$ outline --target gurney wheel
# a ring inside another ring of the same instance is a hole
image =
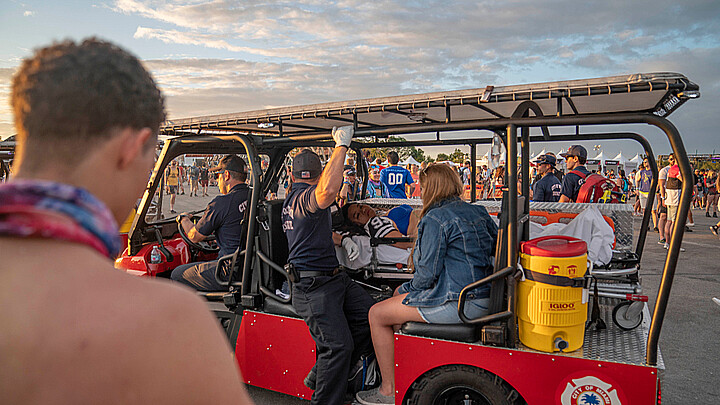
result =
[[[625,301],[615,306],[612,315],[614,323],[622,330],[631,330],[637,328],[642,323],[643,317],[642,310],[644,303],[642,302]]]

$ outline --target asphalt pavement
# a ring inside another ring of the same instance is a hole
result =
[[[695,225],[692,232],[685,232],[682,245],[686,250],[680,254],[660,338],[660,350],[667,368],[662,376],[662,404],[707,404],[715,402],[720,394],[720,306],[712,301],[713,296],[720,298],[720,238],[712,234],[708,227],[717,223],[719,218],[706,218],[703,210],[693,210]],[[641,274],[644,291],[650,298],[651,312],[660,283],[667,250],[657,243],[658,234],[650,231],[643,256]]]

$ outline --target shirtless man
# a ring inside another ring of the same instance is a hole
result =
[[[135,57],[107,42],[91,38],[79,44],[67,41],[39,50],[19,68],[12,82],[12,103],[18,140],[13,180],[0,186],[0,290],[0,404],[33,404],[148,403],[158,404],[201,403],[251,403],[223,332],[202,301],[190,290],[166,282],[137,278],[114,269],[111,259],[120,250],[117,227],[144,189],[153,161],[158,129],[165,116],[162,97],[153,80]]]

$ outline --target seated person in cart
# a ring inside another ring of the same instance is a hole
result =
[[[250,190],[246,183],[247,173],[246,165],[242,158],[235,155],[227,155],[221,159],[217,167],[210,169],[217,176],[218,186],[222,195],[215,197],[208,205],[201,219],[195,225],[186,214],[182,214],[177,217],[191,242],[201,242],[214,233],[219,247],[219,257],[234,253],[243,242],[242,224]],[[215,277],[217,261],[212,261],[190,263],[176,267],[171,274],[172,279],[190,286],[200,291],[220,291],[224,287],[218,283]]]
[[[401,285],[393,297],[376,304],[371,309],[369,315],[373,344],[382,376],[381,387],[357,393],[357,400],[363,404],[394,404],[394,327],[409,321],[432,323],[461,323],[457,311],[460,292],[466,285],[490,275],[493,269],[492,254],[497,236],[498,229],[484,207],[463,202],[460,198],[464,189],[458,174],[447,165],[431,165],[420,174],[423,204],[413,259],[415,266],[415,273],[412,280]],[[487,314],[489,302],[489,286],[484,286],[469,294],[465,309],[466,317],[477,318]]]

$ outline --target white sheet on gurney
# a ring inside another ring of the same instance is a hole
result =
[[[336,255],[341,266],[353,269],[358,269],[369,266],[371,262],[372,252],[370,245],[370,239],[368,236],[359,235],[352,236],[352,240],[359,246],[360,254],[356,259],[352,261],[348,260],[345,250],[342,247],[336,246]],[[379,245],[377,249],[378,262],[381,264],[394,264],[399,263],[406,264],[410,255],[411,249],[402,249],[388,245]]]
[[[530,238],[533,239],[550,235],[561,235],[573,237],[585,241],[588,247],[588,260],[600,266],[609,263],[612,257],[612,246],[616,240],[612,228],[606,221],[597,207],[590,206],[586,209],[576,216],[569,224],[553,223],[544,226],[534,222],[530,221]],[[493,216],[497,225],[498,221],[497,217]]]

